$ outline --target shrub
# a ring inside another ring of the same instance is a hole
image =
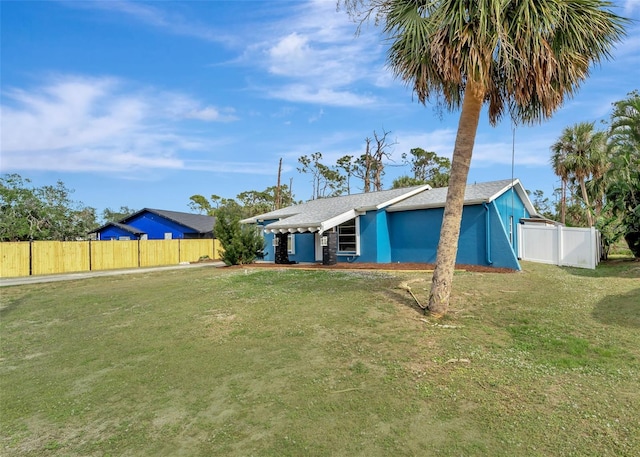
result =
[[[220,253],[221,259],[228,265],[240,265],[252,263],[258,258],[263,258],[264,240],[260,233],[252,226],[244,226],[240,224],[239,219],[221,209],[216,212],[216,224],[214,228],[214,232],[216,237],[220,242],[223,249]]]

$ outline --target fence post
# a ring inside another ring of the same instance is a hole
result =
[[[590,243],[590,252],[591,254],[590,259],[590,263],[589,267],[594,270],[597,265],[596,257],[599,253],[599,250],[597,246],[597,240],[596,231],[595,227],[590,227],[590,237],[589,235]]]
[[[518,248],[517,257],[520,261],[521,260],[525,258],[524,247],[522,232],[523,232],[523,224],[519,223],[517,225],[516,223],[517,229],[517,250]]]
[[[557,233],[557,254],[556,265],[562,266],[563,264],[564,255],[563,238],[563,227],[562,225],[558,225],[556,235]]]

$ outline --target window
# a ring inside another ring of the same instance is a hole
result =
[[[170,239],[172,239],[172,233],[170,232],[165,232],[164,234],[164,238],[165,240]]]
[[[359,242],[357,217],[342,224],[337,227],[338,235],[338,252],[345,254],[359,254]]]
[[[510,216],[509,221],[509,235],[510,243],[513,247],[514,241],[514,232],[513,234],[514,228],[514,224],[513,226],[514,221],[514,217],[512,216]]]
[[[295,235],[293,234],[289,234],[287,238],[287,250],[288,254],[295,254]]]

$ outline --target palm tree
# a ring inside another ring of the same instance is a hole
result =
[[[607,205],[620,220],[624,237],[636,259],[640,259],[640,95],[637,90],[630,93],[626,99],[614,103],[614,110],[612,114],[609,139],[609,149],[611,153],[611,166],[605,176],[607,191]]]
[[[561,179],[560,212],[560,221],[562,224],[566,224],[566,200],[567,188],[569,177],[569,171],[566,166],[566,155],[563,149],[558,149],[557,151],[553,151],[551,161],[555,174]]]
[[[562,132],[560,137],[551,147],[553,154],[554,168],[564,170],[570,179],[578,183],[581,191],[583,203],[586,208],[586,217],[589,227],[593,226],[592,208],[586,186],[587,179],[600,177],[603,172],[603,158],[605,154],[605,143],[606,137],[604,132],[595,131],[593,122],[582,122],[566,128]],[[556,159],[559,163],[555,164]]]
[[[640,146],[640,93],[636,90],[628,94],[628,98],[614,103],[614,110],[611,116],[612,122],[610,127],[611,133],[610,137],[614,142],[632,145],[637,153]]]
[[[481,109],[487,103],[489,121],[494,126],[507,111],[515,122],[531,123],[548,118],[573,93],[587,76],[591,65],[609,57],[612,46],[623,37],[625,20],[608,10],[612,3],[601,0],[539,0],[533,1],[479,0],[342,0],[352,12],[365,3],[360,18],[375,16],[391,40],[388,61],[395,74],[412,87],[420,102],[424,103],[434,95],[449,110],[461,108],[448,190],[428,308],[433,317],[440,317],[447,313],[456,258],[466,183]]]

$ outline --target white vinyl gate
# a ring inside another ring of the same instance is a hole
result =
[[[522,260],[566,266],[570,266],[582,268],[595,269],[599,262],[601,255],[601,235],[595,228],[572,228],[561,226],[542,226],[531,224],[518,224],[519,238],[519,256]]]

